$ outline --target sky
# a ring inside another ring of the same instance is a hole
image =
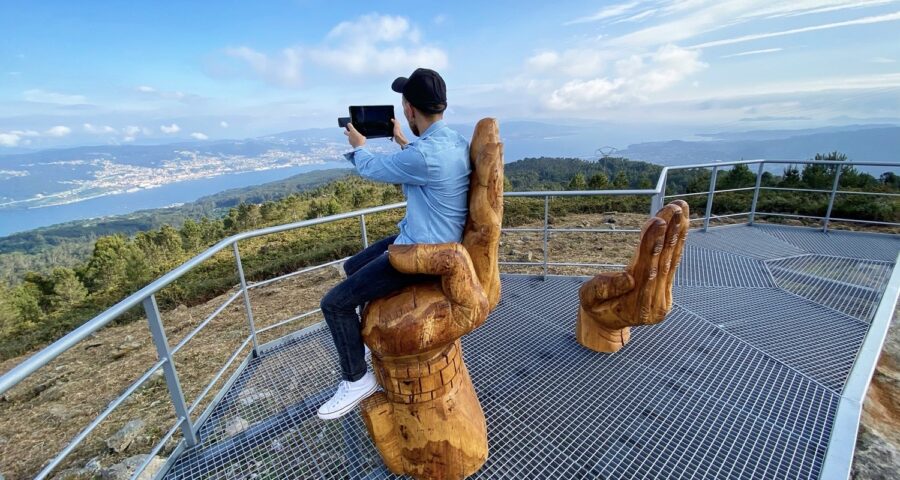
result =
[[[900,122],[900,0],[685,1],[469,1],[437,2],[287,1],[145,2],[12,0],[4,3],[0,17],[0,153],[61,146],[166,142],[249,137],[302,128],[332,127],[350,104],[399,104],[399,97],[388,88],[393,78],[411,73],[418,66],[439,70],[447,82],[450,122],[472,122],[484,116],[555,123],[608,122],[640,128],[649,124],[672,127],[672,131],[795,128],[856,123]]]

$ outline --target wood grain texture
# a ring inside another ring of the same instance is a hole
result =
[[[596,351],[610,353],[618,351],[630,340],[630,326],[653,324],[663,321],[673,306],[672,288],[677,267],[680,262],[689,226],[689,205],[681,200],[677,200],[662,208],[643,225],[637,253],[623,272],[601,273],[583,284],[579,291],[580,304],[576,326],[576,338],[581,345]]]
[[[396,269],[404,273],[436,275],[436,281],[414,285],[372,302],[365,308],[361,334],[373,353],[372,361],[377,379],[384,390],[363,401],[361,407],[366,426],[387,466],[392,472],[420,479],[462,479],[481,469],[488,456],[487,434],[485,418],[463,359],[459,338],[483,324],[500,297],[498,251],[503,205],[503,151],[496,119],[484,119],[477,124],[470,148],[473,171],[470,178],[469,212],[461,243],[398,245],[389,246],[389,259]]]

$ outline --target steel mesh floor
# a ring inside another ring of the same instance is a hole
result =
[[[488,421],[490,456],[477,478],[819,478],[840,393],[893,264],[883,258],[900,250],[900,240],[849,234],[816,239],[812,230],[768,226],[764,228],[730,227],[692,233],[676,283],[676,308],[661,325],[634,328],[631,342],[615,355],[596,354],[580,347],[573,337],[578,288],[585,278],[504,276],[502,300],[485,325],[463,339],[464,355]],[[179,457],[165,478],[389,478],[357,411],[330,423],[316,419],[315,410],[331,393],[339,377],[336,356],[328,331],[321,325],[257,358],[244,370],[200,430],[202,444]],[[855,251],[862,239],[877,245],[860,252],[877,251],[871,260],[835,258],[836,251]],[[853,300],[850,310],[834,298]]]

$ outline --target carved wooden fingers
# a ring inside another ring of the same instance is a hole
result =
[[[639,245],[636,254],[624,272],[599,274],[584,284],[579,291],[580,305],[576,333],[579,342],[586,347],[602,352],[615,352],[628,341],[630,326],[660,323],[672,308],[672,286],[677,266],[680,260],[688,228],[688,205],[682,201],[675,201],[664,207],[642,227]]]

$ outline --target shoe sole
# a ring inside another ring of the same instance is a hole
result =
[[[339,418],[345,415],[354,409],[361,401],[370,396],[377,390],[378,386],[376,383],[371,389],[364,394],[358,399],[352,403],[341,409],[334,412],[323,414],[317,412],[317,416],[321,419],[326,420],[330,420]]]

